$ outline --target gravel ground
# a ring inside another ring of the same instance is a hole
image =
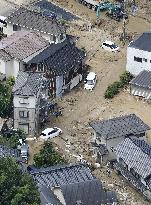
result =
[[[64,132],[62,136],[52,140],[57,144],[57,146],[68,159],[71,163],[77,161],[76,155],[82,154],[86,160],[94,164],[94,160],[91,155],[89,148],[89,143],[92,136],[91,130],[87,124],[91,121],[100,119],[108,119],[120,115],[134,113],[142,119],[146,123],[151,126],[151,114],[150,109],[151,105],[130,95],[128,89],[123,91],[112,100],[104,100],[104,92],[109,84],[119,79],[119,76],[124,72],[126,63],[126,46],[123,46],[119,41],[119,34],[122,30],[122,23],[118,23],[114,21],[110,21],[102,15],[103,22],[99,28],[94,28],[91,32],[86,28],[89,24],[94,22],[96,17],[94,12],[79,4],[73,0],[65,0],[59,1],[53,1],[69,10],[73,13],[81,16],[81,20],[75,21],[72,22],[67,30],[68,33],[79,37],[79,40],[76,45],[80,48],[84,47],[88,54],[86,63],[90,66],[92,71],[96,72],[98,79],[97,84],[93,92],[85,91],[83,88],[83,83],[69,93],[65,95],[63,99],[58,101],[58,103],[63,109],[63,116],[59,117],[58,119],[52,118],[50,125],[46,125],[46,127],[55,125],[61,128]],[[113,171],[111,177],[106,176],[106,166],[104,166],[99,169],[95,169],[94,174],[104,182],[107,189],[116,190],[120,201],[120,205],[148,205],[151,203],[144,201],[142,196],[130,186],[128,184],[123,178],[118,176]],[[130,33],[139,33],[150,29],[150,23],[139,17],[131,17],[127,26],[127,31]],[[121,47],[121,51],[117,54],[106,52],[99,47],[101,41],[106,39],[114,40]],[[38,152],[41,146],[42,142],[30,142],[30,163],[33,163],[33,154]],[[23,3],[28,3],[29,1],[18,0],[13,2],[18,4]],[[148,132],[148,140],[151,140],[151,134]]]

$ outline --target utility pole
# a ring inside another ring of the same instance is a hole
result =
[[[123,28],[122,39],[123,43],[125,46],[126,34],[126,21],[125,17],[126,9],[126,1],[124,0],[123,3],[123,14],[124,12],[123,17],[123,23],[122,30]]]

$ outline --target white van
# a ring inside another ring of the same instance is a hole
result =
[[[95,86],[97,78],[96,74],[94,72],[90,72],[87,76],[85,82],[84,80],[85,85],[84,83],[84,89],[86,89],[92,91]]]

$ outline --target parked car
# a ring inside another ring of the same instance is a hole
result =
[[[62,130],[59,128],[56,127],[52,128],[47,128],[43,131],[42,132],[40,136],[40,139],[44,140],[48,140],[50,137],[50,139],[54,137],[59,136],[61,133],[62,135]]]
[[[87,76],[85,82],[84,80],[85,85],[84,83],[84,89],[86,89],[92,91],[96,84],[97,78],[97,76],[94,72],[90,72]]]
[[[25,161],[23,162],[28,163],[29,147],[28,144],[24,143],[21,145],[21,158]]]
[[[104,41],[101,45],[102,48],[108,51],[116,52],[119,51],[119,47],[113,42],[109,41]]]

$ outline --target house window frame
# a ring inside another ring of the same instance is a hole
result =
[[[21,31],[21,27],[18,25],[14,24],[13,27],[13,31]]]
[[[29,104],[28,99],[28,97],[20,97],[19,99],[19,103],[22,104]],[[26,101],[27,101],[27,102],[26,103]]]
[[[29,118],[29,111],[21,110],[23,111],[19,111],[19,117],[22,118]],[[21,115],[21,113],[22,113],[22,114]]]
[[[137,63],[142,63],[143,62],[143,58],[138,57],[134,56],[134,61],[139,62]]]
[[[27,125],[28,127],[28,133],[25,134],[29,134],[29,123],[19,123],[19,128],[20,130],[20,125],[23,126]],[[22,129],[21,128],[21,130],[22,130]],[[24,131],[24,130],[23,129],[23,131]]]

